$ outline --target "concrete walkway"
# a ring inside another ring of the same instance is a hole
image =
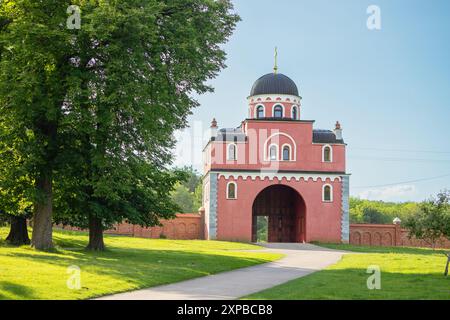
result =
[[[224,299],[236,299],[286,282],[309,274],[322,269],[339,261],[345,252],[324,248],[309,244],[287,243],[278,243],[265,244],[265,252],[283,253],[285,257],[277,261],[227,272],[166,285],[156,287],[102,297],[98,300],[201,300]]]

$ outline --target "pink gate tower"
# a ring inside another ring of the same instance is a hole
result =
[[[205,210],[205,235],[209,239],[251,242],[259,241],[260,232],[270,242],[349,242],[349,176],[346,172],[346,145],[343,140],[341,125],[337,122],[334,131],[313,129],[314,121],[302,119],[302,105],[297,86],[291,78],[275,72],[263,76],[254,83],[248,101],[248,118],[244,120],[238,128],[228,129],[219,129],[215,118],[211,125],[211,136],[203,151],[204,167],[203,192],[203,206]]]

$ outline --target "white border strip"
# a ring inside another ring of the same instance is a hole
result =
[[[243,181],[244,180],[250,179],[254,181],[258,178],[262,180],[269,178],[270,182],[276,178],[279,180],[285,179],[289,181],[293,179],[300,182],[300,179],[307,181],[311,179],[315,182],[319,180],[319,179],[324,182],[329,179],[333,182],[337,180],[338,182],[342,181],[342,175],[336,174],[319,174],[297,173],[283,173],[271,172],[267,171],[257,172],[213,172],[214,173],[218,173],[219,180],[222,176],[226,179],[230,179],[231,176],[235,180],[241,177]]]

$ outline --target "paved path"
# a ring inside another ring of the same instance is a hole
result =
[[[277,261],[255,266],[240,269],[171,284],[102,297],[98,300],[201,300],[224,299],[236,299],[286,282],[309,274],[324,268],[339,261],[345,252],[324,248],[309,244],[288,243],[282,244],[271,243],[266,245],[264,251],[285,254],[285,257]]]

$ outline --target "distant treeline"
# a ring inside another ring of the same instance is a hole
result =
[[[367,200],[351,197],[350,200],[350,223],[355,223],[389,224],[397,217],[404,221],[406,220],[406,217],[416,212],[419,208],[419,203],[413,202],[396,203],[392,202],[375,201]]]
[[[195,170],[192,166],[187,166],[180,168],[176,169],[185,173],[185,180],[180,182],[176,184],[174,189],[171,194],[172,200],[178,205],[181,210],[179,213],[197,213],[199,209],[202,205],[202,178],[199,172]]]

